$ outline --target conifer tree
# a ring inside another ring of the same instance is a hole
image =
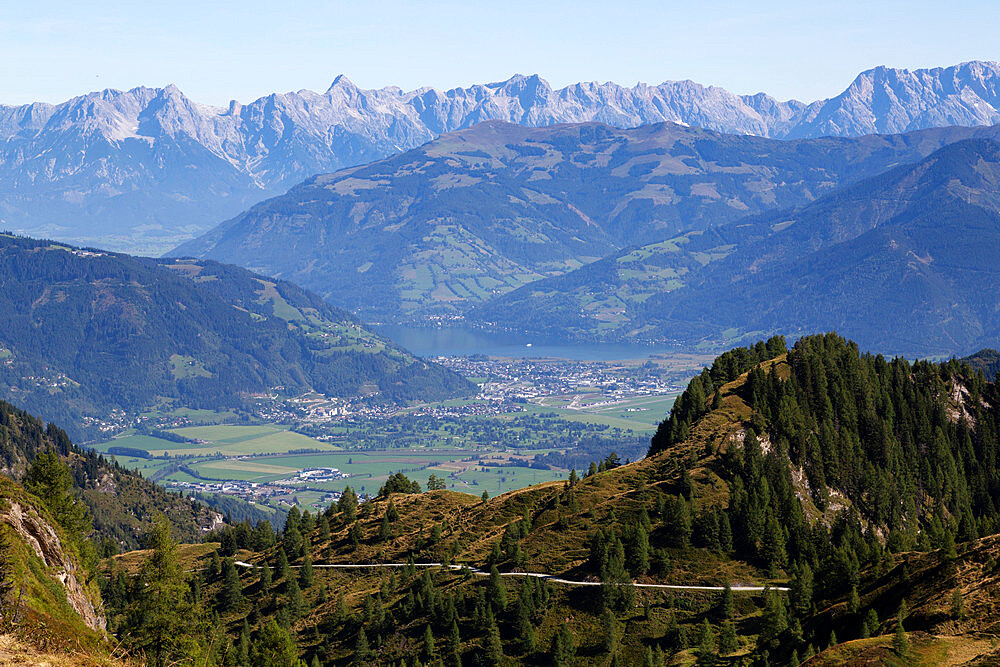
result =
[[[228,611],[237,607],[242,601],[242,586],[238,572],[232,559],[227,558],[223,561],[222,570],[222,586],[219,593],[219,607],[224,611]]]
[[[304,556],[302,565],[299,570],[299,575],[300,583],[302,588],[308,588],[312,586],[314,578],[312,559],[310,554],[307,550]]]
[[[388,514],[384,514],[379,528],[378,539],[380,542],[384,542],[390,539],[392,535],[391,524],[390,525]]]
[[[860,607],[860,599],[856,585],[852,585],[847,600],[847,611],[852,614],[857,613]]]
[[[291,577],[291,573],[286,553],[284,549],[279,547],[277,554],[276,573],[278,578],[287,582]]]
[[[487,602],[495,613],[503,612],[507,605],[507,598],[506,589],[501,576],[495,565],[491,567],[487,587]]]
[[[250,649],[250,633],[249,624],[244,617],[236,649],[237,658],[237,662],[244,665],[249,663]]]
[[[965,618],[963,595],[962,594],[961,589],[957,588],[953,592],[951,602],[951,615],[953,619],[961,621]]]
[[[252,644],[250,663],[254,667],[299,667],[298,651],[294,640],[288,631],[281,627],[272,619],[265,624]]]
[[[716,647],[714,633],[707,617],[705,618],[699,632],[699,638],[697,651],[698,659],[701,664],[709,664],[714,663]]]
[[[866,616],[865,625],[867,633],[867,636],[875,636],[879,633],[880,621],[877,612],[874,608],[869,608]]]
[[[297,582],[295,577],[290,577],[286,584],[286,608],[292,620],[297,619],[304,615],[308,609],[308,604]]]
[[[261,592],[265,592],[269,590],[273,583],[272,570],[265,560],[260,567],[260,586]]]
[[[76,542],[81,542],[86,534],[91,528],[91,522],[86,506],[75,498],[72,492],[73,484],[73,476],[67,464],[63,462],[56,452],[50,450],[37,454],[25,474],[22,483],[24,489],[40,498],[56,520]]]
[[[431,664],[438,656],[433,634],[430,626],[428,623],[425,627],[423,653],[424,659],[427,664]]]
[[[319,542],[325,542],[329,540],[330,536],[330,528],[329,521],[325,515],[320,515],[317,520],[318,538]]]
[[[127,611],[121,635],[131,648],[146,655],[150,667],[161,667],[199,654],[202,650],[197,639],[202,636],[198,609],[187,600],[188,587],[183,570],[179,564],[169,522],[161,515],[156,520],[146,540],[150,553],[142,565],[135,589],[135,596]]]
[[[559,629],[554,636],[551,651],[553,667],[571,667],[574,663],[576,655],[576,639],[569,627],[566,623],[562,623]]]
[[[910,648],[910,643],[903,624],[905,609],[905,603],[900,609],[897,618],[896,626],[892,642],[893,649],[902,657],[908,656]]]
[[[357,495],[351,487],[346,486],[338,502],[337,506],[342,518],[346,522],[353,522],[357,517],[358,500]]]
[[[718,616],[720,620],[732,619],[735,613],[735,605],[732,588],[728,580],[727,580],[720,598],[718,609]]]
[[[619,624],[615,615],[610,609],[606,609],[602,616],[603,638],[603,650],[609,654],[613,654],[617,651],[619,643]]]
[[[453,619],[449,633],[446,642],[444,661],[447,667],[462,667],[461,658],[461,640],[458,626],[457,619]]]
[[[359,630],[354,649],[353,664],[361,665],[371,660],[373,655],[363,626]]]
[[[337,601],[335,606],[334,619],[337,624],[342,623],[347,620],[349,613],[343,591],[340,591],[338,595]]]
[[[504,655],[498,627],[492,619],[487,631],[483,654],[484,663],[491,667],[498,667],[504,663]]]
[[[811,611],[813,600],[813,573],[808,563],[804,562],[799,569],[792,581],[791,589],[791,603],[793,608],[798,615],[803,617]]]
[[[221,574],[222,568],[222,562],[218,550],[213,550],[206,571],[206,575],[207,581],[211,581],[217,578]]]
[[[737,651],[739,647],[738,638],[734,622],[730,619],[726,619],[721,626],[719,636],[719,651],[720,655],[728,655]]]

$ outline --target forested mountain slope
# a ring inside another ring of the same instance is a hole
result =
[[[727,664],[794,664],[821,651],[820,664],[835,663],[836,651],[864,650],[907,665],[961,648],[952,664],[997,658],[996,647],[976,634],[989,629],[997,601],[982,586],[994,578],[995,563],[982,565],[993,552],[1000,514],[993,501],[1000,482],[1000,395],[996,386],[962,363],[911,362],[860,353],[856,345],[830,334],[803,338],[788,350],[780,337],[724,354],[691,383],[657,433],[647,458],[624,466],[610,458],[568,482],[544,484],[482,500],[441,490],[421,494],[400,474],[391,479],[377,498],[359,507],[351,494],[318,518],[293,512],[277,545],[249,557],[257,569],[242,569],[212,556],[211,547],[186,550],[188,564],[199,570],[200,613],[220,612],[232,651],[256,665],[266,648],[275,644],[314,664],[574,664],[685,664],[696,659]],[[111,607],[113,623],[128,623],[128,577],[139,559],[130,553],[115,562],[104,581],[116,601]],[[401,563],[464,563],[490,572],[489,576],[419,567],[331,570],[319,565]],[[719,585],[718,591],[633,587],[632,582],[666,585]],[[553,574],[588,586],[514,575],[523,571]],[[766,582],[787,588],[753,592],[735,586]],[[250,543],[235,536],[227,552]]]
[[[763,331],[797,335],[836,327],[866,345],[908,354],[950,356],[1000,339],[996,309],[1000,239],[1000,201],[997,196],[1000,173],[1000,144],[986,136],[950,144],[916,164],[902,166],[836,191],[800,208],[762,214],[702,232],[692,231],[661,242],[626,250],[565,275],[531,284],[477,308],[471,315],[480,322],[593,339],[631,338],[675,341],[686,344],[708,341],[716,345]]]
[[[981,371],[990,379],[994,379],[1000,372],[1000,351],[993,349],[983,349],[973,354],[965,357],[959,360],[964,362]]]
[[[809,103],[777,100],[764,93],[742,95],[689,81],[668,81],[658,85],[582,82],[556,90],[537,75],[443,91],[429,88],[364,90],[339,75],[325,92],[302,91],[271,94],[245,104],[233,100],[226,108],[197,103],[174,86],[97,91],[57,104],[36,103],[22,106],[0,106],[0,181],[7,185],[0,193],[0,226],[30,234],[127,251],[165,249],[310,176],[376,160],[422,145],[442,134],[494,119],[532,127],[595,121],[622,128],[667,122],[742,135],[788,138],[896,133],[933,127],[989,125],[1000,121],[1000,67],[994,62],[971,62],[949,67],[913,70],[879,67],[860,73],[841,95]]]
[[[178,539],[197,540],[210,531],[222,525],[222,516],[199,503],[195,503],[165,491],[136,473],[125,469],[91,450],[84,450],[73,444],[65,431],[51,423],[46,424],[37,418],[0,400],[0,474],[19,481],[25,479],[33,462],[42,454],[53,451],[66,466],[71,477],[64,480],[72,486],[72,494],[85,504],[93,525],[93,543],[107,551],[138,548],[156,513],[168,517]]]
[[[422,361],[365,329],[350,316],[298,287],[213,262],[147,259],[80,249],[18,237],[0,236],[0,308],[6,315],[0,321],[0,394],[47,419],[69,425],[74,435],[88,432],[87,425],[117,410],[130,415],[166,401],[181,406],[211,408],[238,407],[249,393],[280,387],[290,395],[311,390],[334,396],[380,395],[389,400],[431,399],[471,392],[470,383],[439,366]]]
[[[422,147],[369,165],[313,177],[283,195],[259,204],[171,254],[215,259],[293,281],[368,319],[452,318],[478,303],[542,278],[558,275],[629,246],[661,241],[686,230],[703,230],[758,212],[802,205],[841,186],[921,158],[948,143],[968,136],[995,133],[993,129],[948,128],[900,135],[784,142],[665,124],[622,130],[594,123],[528,128],[501,122],[490,122],[443,136]]]

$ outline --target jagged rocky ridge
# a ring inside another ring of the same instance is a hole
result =
[[[911,71],[881,67],[861,73],[841,95],[809,104],[779,101],[763,93],[742,96],[685,80],[627,87],[612,83],[579,83],[555,91],[537,75],[446,91],[424,88],[406,92],[394,87],[364,91],[340,75],[325,93],[303,91],[269,95],[244,105],[234,101],[225,109],[195,103],[173,86],[90,93],[57,105],[38,103],[0,110],[0,227],[118,249],[153,251],[167,248],[312,175],[376,160],[421,145],[441,134],[493,119],[532,126],[595,121],[622,128],[669,121],[729,133],[785,138],[893,133],[938,126],[991,124],[1000,121],[1000,64],[974,61],[950,67]]]

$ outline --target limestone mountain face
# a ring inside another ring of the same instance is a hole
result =
[[[1000,64],[975,62],[953,67],[913,71],[879,68],[862,73],[842,95],[810,104],[779,101],[763,93],[742,96],[685,80],[627,87],[612,83],[579,83],[556,90],[537,75],[443,91],[427,88],[405,91],[392,87],[364,91],[340,75],[325,93],[303,91],[268,95],[245,105],[234,101],[225,109],[191,101],[174,86],[93,92],[56,105],[38,103],[0,109],[0,228],[121,250],[152,252],[168,248],[313,175],[373,161],[423,144],[440,135],[494,119],[532,127],[595,121],[623,129],[668,121],[728,133],[780,138],[858,135],[952,125],[980,125],[1000,121]]]

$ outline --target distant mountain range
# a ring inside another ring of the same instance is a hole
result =
[[[537,282],[478,307],[470,316],[511,328],[593,339],[640,338],[711,344],[772,333],[795,335],[835,328],[865,345],[910,355],[947,356],[1000,341],[1000,147],[1000,129],[994,128],[975,138],[952,143],[916,164],[900,166],[822,197],[802,207],[753,216],[703,232],[690,232],[661,242],[630,249],[557,278]]]
[[[841,95],[809,104],[776,100],[763,93],[743,96],[687,81],[625,87],[612,83],[582,83],[555,90],[537,76],[516,76],[504,82],[441,91],[425,88],[407,92],[394,88],[362,90],[340,75],[325,93],[306,91],[269,95],[244,106],[233,101],[228,108],[209,107],[189,100],[174,86],[91,93],[57,105],[39,104],[0,108],[0,228],[115,249],[148,252],[164,250],[315,174],[366,163],[422,145],[440,135],[491,119],[532,126],[596,121],[623,129],[665,121],[723,132],[786,139],[904,132],[928,127],[985,125],[1000,122],[1000,63],[972,62],[951,67],[912,71],[880,67],[861,73]]]
[[[945,128],[905,134],[787,141],[732,135],[667,123],[623,130],[595,123],[529,128],[496,121],[442,136],[420,148],[371,164],[309,179],[284,195],[262,203],[175,251],[176,255],[215,259],[295,282],[372,322],[457,318],[472,307],[535,281],[562,274],[629,247],[659,242],[692,230],[701,231],[757,213],[803,205],[844,185],[920,159],[952,141],[994,131],[987,128]],[[528,311],[512,311],[489,321],[520,320]],[[697,266],[708,260],[700,256],[691,259]]]
[[[331,396],[354,397],[378,393],[392,401],[429,400],[473,393],[473,385],[445,368],[416,359],[406,351],[365,329],[351,316],[294,285],[257,276],[245,270],[212,262],[147,259],[75,248],[42,241],[0,235],[0,371],[0,395],[51,421],[61,421],[76,435],[95,435],[99,424],[118,410],[131,415],[156,406],[221,408],[242,407],[252,392],[272,392],[294,395],[314,390]]]

